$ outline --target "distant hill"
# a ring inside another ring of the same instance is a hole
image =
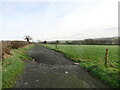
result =
[[[95,38],[91,39],[90,37],[90,39],[78,40],[61,40],[60,39],[59,44],[73,44],[86,45],[116,45],[120,44],[120,37],[116,36],[114,37],[100,38]],[[56,44],[56,41],[50,41],[47,43],[52,44]]]
[[[113,40],[118,39],[118,36],[113,36],[115,37],[111,37],[101,38],[94,38],[94,40],[102,40],[111,39],[115,39]]]

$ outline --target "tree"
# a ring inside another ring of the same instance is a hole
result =
[[[61,42],[58,40],[56,40],[56,44],[59,44]]]
[[[45,44],[47,44],[47,41],[42,42]]]
[[[30,40],[33,40],[31,39],[33,38],[28,35],[26,35],[24,39],[28,41],[26,42],[30,42]]]
[[[94,44],[94,40],[92,39],[86,39],[84,40],[85,44],[89,45],[93,45]]]
[[[72,44],[68,41],[65,41],[65,44]]]

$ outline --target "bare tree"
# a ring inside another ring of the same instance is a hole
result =
[[[24,39],[28,41],[26,42],[30,42],[30,40],[33,40],[31,39],[33,38],[28,35],[26,35]]]

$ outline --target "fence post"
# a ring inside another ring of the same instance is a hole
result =
[[[105,58],[105,67],[107,67],[108,57],[108,49],[106,49]]]
[[[58,49],[57,44],[55,44],[56,48],[57,49]]]

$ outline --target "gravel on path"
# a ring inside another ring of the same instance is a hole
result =
[[[30,56],[34,59],[31,61],[29,60],[25,62],[26,66],[24,72],[19,78],[16,82],[15,88],[109,88],[109,87],[105,85],[96,78],[92,76],[86,71],[79,66],[78,64],[74,64],[74,62],[70,61],[68,58],[64,57],[64,55],[60,53],[46,48],[39,45],[40,44],[35,44],[34,48],[29,51]]]

